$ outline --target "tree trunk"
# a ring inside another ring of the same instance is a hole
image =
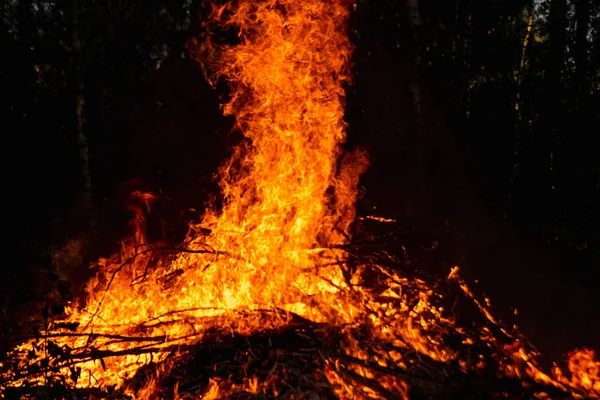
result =
[[[458,45],[456,50],[458,59],[461,60],[464,70],[462,78],[463,90],[461,94],[461,102],[464,115],[465,133],[468,132],[470,121],[471,99],[471,57],[472,53],[471,32],[471,23],[472,19],[471,8],[471,0],[464,0],[456,2],[456,21],[457,39]]]
[[[419,28],[421,24],[421,19],[419,13],[419,0],[406,0],[405,5],[411,30],[412,42],[410,56],[408,87],[412,96],[412,103],[415,115],[416,135],[413,140],[410,162],[414,171],[412,188],[416,198],[427,198],[432,197],[427,195],[426,170],[428,154],[428,147],[431,140],[428,130],[424,124],[422,112],[423,111],[422,102],[422,89],[420,67],[419,63],[422,53],[422,39],[419,33]],[[418,214],[424,211],[416,207],[412,207]],[[419,200],[419,206],[424,205]]]
[[[420,127],[422,125],[421,110],[421,90],[419,80],[418,67],[418,63],[421,52],[421,47],[420,38],[418,34],[418,29],[421,24],[419,13],[419,0],[407,0],[406,6],[409,17],[413,40],[415,41],[414,46],[412,72],[412,78],[409,87],[413,95],[413,101],[416,113],[419,120],[418,122]]]
[[[0,38],[3,38],[4,34],[5,16],[5,14],[6,0],[0,0]]]
[[[407,0],[407,9],[411,26],[414,28],[419,26],[421,25],[421,21],[419,11],[419,0]]]
[[[513,162],[509,184],[507,207],[504,216],[506,218],[513,203],[513,197],[515,193],[519,174],[521,151],[521,134],[525,129],[523,123],[521,102],[522,80],[526,71],[527,61],[526,57],[527,53],[527,49],[533,28],[533,11],[530,7],[526,7],[523,12],[527,18],[527,24],[521,44],[521,52],[519,61],[513,72],[514,86],[515,93],[514,104],[515,125],[514,128],[514,145]]]
[[[79,12],[79,7],[78,0],[73,0],[72,41],[73,56],[72,58],[75,88],[76,135],[79,153],[80,167],[80,171],[82,182],[82,204],[85,218],[87,219],[86,227],[94,231],[96,227],[96,221],[93,201],[91,171],[90,173],[89,147],[88,140],[85,134],[85,117],[84,108],[85,104],[84,89],[85,90],[82,67],[83,62],[82,51],[82,47],[80,37]]]
[[[590,19],[590,0],[577,0],[575,4],[576,32],[575,51],[575,62],[576,66],[575,75],[575,82],[577,86],[577,91],[574,108],[577,113],[579,106],[583,96],[588,92],[587,77],[589,70],[589,62],[588,57],[589,43],[587,38]]]
[[[538,133],[537,157],[532,161],[537,163],[532,176],[539,206],[537,210],[542,213],[541,217],[546,220],[549,215],[552,205],[555,200],[555,164],[559,135],[561,131],[561,122],[564,116],[562,103],[564,98],[562,79],[565,67],[566,31],[566,0],[551,0],[549,18],[549,49],[545,63],[545,80],[544,84],[545,90],[541,130]]]

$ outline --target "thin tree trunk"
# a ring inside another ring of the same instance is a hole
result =
[[[85,117],[84,110],[85,102],[84,91],[85,87],[84,84],[82,66],[83,62],[82,55],[82,49],[80,37],[79,15],[79,7],[78,0],[73,0],[73,29],[72,33],[73,49],[73,55],[72,59],[75,84],[75,101],[76,121],[77,127],[76,134],[79,153],[80,167],[80,171],[83,189],[82,194],[84,213],[88,221],[87,227],[94,231],[96,227],[96,220],[93,202],[92,185],[92,181],[90,169],[89,150],[89,146],[88,139],[85,133]]]
[[[524,11],[527,17],[527,24],[524,36],[521,45],[521,53],[519,62],[513,72],[513,76],[515,91],[514,107],[515,115],[515,121],[514,132],[515,138],[513,159],[513,163],[509,185],[507,208],[504,217],[508,217],[508,209],[511,207],[519,172],[521,147],[521,133],[523,129],[523,123],[521,101],[521,94],[523,77],[527,67],[526,54],[533,26],[533,12],[528,6]]]
[[[461,96],[462,108],[465,112],[464,116],[465,128],[465,132],[468,132],[471,108],[471,56],[472,52],[471,33],[471,22],[472,18],[471,9],[471,0],[464,0],[462,1],[457,1],[456,19],[457,31],[457,39],[458,45],[457,52],[459,52],[459,58],[462,62],[464,68],[463,83],[463,92]]]
[[[421,25],[421,21],[419,11],[419,0],[407,0],[407,8],[411,25],[413,28],[417,27]]]
[[[549,190],[552,196],[555,192],[555,160],[561,123],[563,115],[562,111],[563,91],[562,79],[565,67],[566,33],[566,0],[551,0],[549,18],[549,50],[546,61],[545,70],[545,99],[543,128],[540,147],[543,162],[540,166],[540,172],[541,184],[545,186],[541,188],[543,193]],[[546,199],[545,204],[550,205],[552,199]]]
[[[593,36],[591,39],[591,52],[588,66],[592,69],[590,75],[591,81],[590,86],[594,88],[589,93],[600,93],[600,30],[597,25],[600,25],[600,4],[596,3],[592,3],[592,11],[589,13],[594,16],[593,21],[595,27]]]
[[[577,87],[577,92],[574,110],[578,112],[582,95],[584,96],[588,92],[587,77],[589,70],[589,62],[588,58],[589,44],[587,37],[590,20],[590,0],[578,0],[575,4],[576,32],[575,53],[575,61],[576,65],[575,80]]]
[[[421,107],[421,91],[418,73],[418,64],[421,53],[421,49],[420,38],[418,34],[418,29],[421,25],[421,21],[419,13],[419,0],[407,0],[406,5],[409,17],[413,39],[415,42],[415,50],[413,53],[412,78],[409,87],[413,95],[413,100],[416,113],[418,117],[419,126],[422,126]]]
[[[421,24],[421,20],[419,10],[419,0],[406,0],[405,4],[412,35],[413,45],[412,50],[412,65],[410,65],[410,71],[408,87],[412,95],[413,108],[416,116],[416,134],[411,162],[415,172],[413,176],[414,181],[413,188],[418,198],[431,198],[425,193],[428,189],[426,179],[427,168],[431,135],[424,123],[423,114],[422,89],[420,67],[420,61],[423,49],[422,40],[419,30]]]
[[[2,39],[4,35],[5,15],[6,0],[0,0],[0,36]]]

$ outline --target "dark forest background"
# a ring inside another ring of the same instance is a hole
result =
[[[534,342],[557,354],[577,345],[599,345],[600,310],[600,166],[596,143],[600,141],[600,3],[592,0],[357,0],[352,14],[350,34],[356,47],[353,67],[354,81],[347,98],[348,147],[359,145],[369,150],[372,166],[362,180],[361,212],[396,218],[410,245],[411,256],[428,262],[435,273],[446,274],[452,264],[459,264],[468,279],[478,280],[503,315],[517,305],[521,315],[519,322]],[[7,247],[0,275],[0,328],[11,330],[16,316],[55,287],[67,298],[89,277],[88,261],[115,250],[129,216],[126,210],[128,195],[135,188],[161,194],[157,208],[172,241],[181,236],[188,220],[196,217],[208,195],[217,191],[211,177],[236,138],[230,134],[232,123],[219,112],[219,90],[211,89],[185,47],[187,39],[201,35],[202,0],[69,0],[0,0],[0,108],[2,139],[3,230]]]

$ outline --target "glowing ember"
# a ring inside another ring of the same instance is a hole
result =
[[[517,377],[544,385],[539,389],[525,389],[528,397],[542,396],[552,387],[580,398],[600,394],[599,364],[589,350],[571,354],[568,376],[557,366],[550,376],[537,367],[536,356],[518,333],[503,328],[488,309],[487,303],[479,301],[453,268],[447,283],[475,306],[475,329],[457,320],[437,283],[403,275],[389,265],[398,265],[393,254],[372,252],[365,256],[349,241],[351,224],[355,219],[356,186],[368,162],[362,152],[341,156],[340,146],[344,140],[344,84],[348,83],[351,46],[346,34],[347,3],[340,0],[236,0],[211,10],[211,24],[239,31],[239,45],[216,45],[212,40],[196,44],[196,55],[211,82],[224,78],[229,83],[231,99],[222,109],[236,117],[237,127],[246,138],[219,171],[223,200],[221,207],[212,207],[198,226],[192,226],[184,247],[155,249],[146,244],[143,214],[154,200],[150,194],[134,193],[139,204],[132,225],[135,234],[123,243],[122,252],[100,262],[99,274],[88,283],[86,305],[69,307],[68,316],[38,337],[21,343],[10,355],[17,365],[4,366],[3,378],[11,387],[32,383],[47,384],[52,377],[68,376],[76,387],[115,387],[137,398],[179,398],[179,381],[166,394],[160,380],[174,371],[185,354],[192,354],[200,343],[225,343],[227,338],[293,330],[295,342],[306,343],[287,356],[313,365],[308,386],[345,398],[408,397],[412,386],[421,381],[432,390],[443,384],[448,391],[457,391],[455,383],[441,383],[442,378],[423,370],[455,365],[458,372],[477,378],[493,366],[503,377]],[[237,391],[276,397],[289,387],[276,363],[270,372],[260,376],[246,373],[251,362],[240,362],[244,369],[236,378],[226,374],[207,379],[201,394],[204,399],[228,398]],[[133,377],[151,364],[157,366],[141,386]],[[270,337],[264,339],[269,357],[278,357]],[[386,224],[394,221],[371,215],[367,219]],[[261,359],[249,349],[242,355]]]

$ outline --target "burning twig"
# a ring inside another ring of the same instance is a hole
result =
[[[454,351],[471,358],[472,366],[485,359],[489,366],[476,373],[454,364],[438,360],[436,352],[429,355],[420,346],[431,346],[424,342],[420,344],[404,334],[395,336],[393,342],[378,336],[373,324],[318,324],[296,313],[279,308],[259,310],[235,311],[239,317],[281,321],[275,331],[259,330],[246,336],[234,335],[230,341],[224,340],[228,334],[194,331],[184,336],[150,335],[143,334],[187,322],[191,328],[200,325],[217,326],[221,316],[197,318],[195,312],[229,312],[221,308],[191,307],[164,312],[131,327],[129,335],[110,333],[111,327],[103,327],[103,332],[86,332],[85,328],[56,324],[54,331],[41,335],[25,335],[20,339],[35,338],[44,348],[45,360],[37,360],[10,377],[32,382],[47,372],[71,371],[97,361],[108,368],[108,360],[134,356],[173,357],[179,360],[206,354],[212,361],[203,373],[209,376],[216,372],[229,376],[240,367],[256,365],[254,372],[248,370],[239,376],[261,376],[265,383],[277,380],[279,384],[271,387],[280,396],[307,393],[321,393],[339,390],[344,385],[365,390],[364,395],[388,398],[402,398],[402,393],[384,383],[388,380],[403,382],[410,388],[419,388],[431,398],[440,393],[465,398],[476,396],[485,397],[500,393],[516,398],[543,393],[553,393],[555,398],[561,398],[566,389],[584,398],[585,394],[576,389],[536,382],[533,378],[524,386],[523,379],[498,378],[498,366],[492,354],[503,346],[500,342],[468,336],[470,341],[455,342]],[[421,294],[433,286],[424,280],[403,278],[397,273],[400,266],[390,261],[375,263],[371,260],[384,260],[386,256],[373,254],[370,246],[360,247],[355,244],[353,257],[361,267],[363,276],[373,275],[385,280],[387,289],[382,294],[371,285],[359,282],[343,295],[346,289],[323,275],[322,280],[338,291],[337,296],[345,301],[363,303],[368,292],[369,303],[362,306],[367,321],[380,319],[391,327],[395,326],[396,314],[419,321],[416,317],[424,318]],[[516,336],[510,334],[482,310],[479,323],[488,327],[493,338],[505,331],[504,341],[515,340]],[[455,277],[449,283],[456,281],[460,289],[454,295],[474,304],[476,310],[482,307],[464,282]],[[333,385],[315,378],[312,368],[330,368],[341,381]],[[84,339],[83,346],[60,350],[54,345],[55,341]],[[449,346],[454,331],[467,332],[449,325],[438,340]],[[349,338],[365,351],[360,358],[344,349]],[[387,304],[396,310],[388,321],[378,307]],[[226,360],[244,348],[249,358],[245,361]],[[207,386],[195,384],[195,392],[206,390]],[[390,285],[397,287],[398,291],[390,291]],[[276,360],[267,367],[266,360]],[[409,324],[404,329],[417,329]],[[356,279],[356,273],[349,278]]]
[[[151,247],[144,250],[137,252],[123,261],[112,273],[106,285],[103,296],[98,303],[96,309],[92,314],[88,322],[90,326],[97,315],[104,301],[104,297],[109,290],[117,274],[123,270],[128,265],[135,261],[139,256],[147,254],[153,254],[157,252],[168,252],[177,254],[181,253],[200,254],[215,254],[215,258],[221,255],[232,256],[226,252],[221,251],[217,251],[213,249],[193,249],[178,247]],[[146,276],[150,264],[150,260],[148,260],[144,273],[142,274],[142,278],[134,278],[132,284]]]

